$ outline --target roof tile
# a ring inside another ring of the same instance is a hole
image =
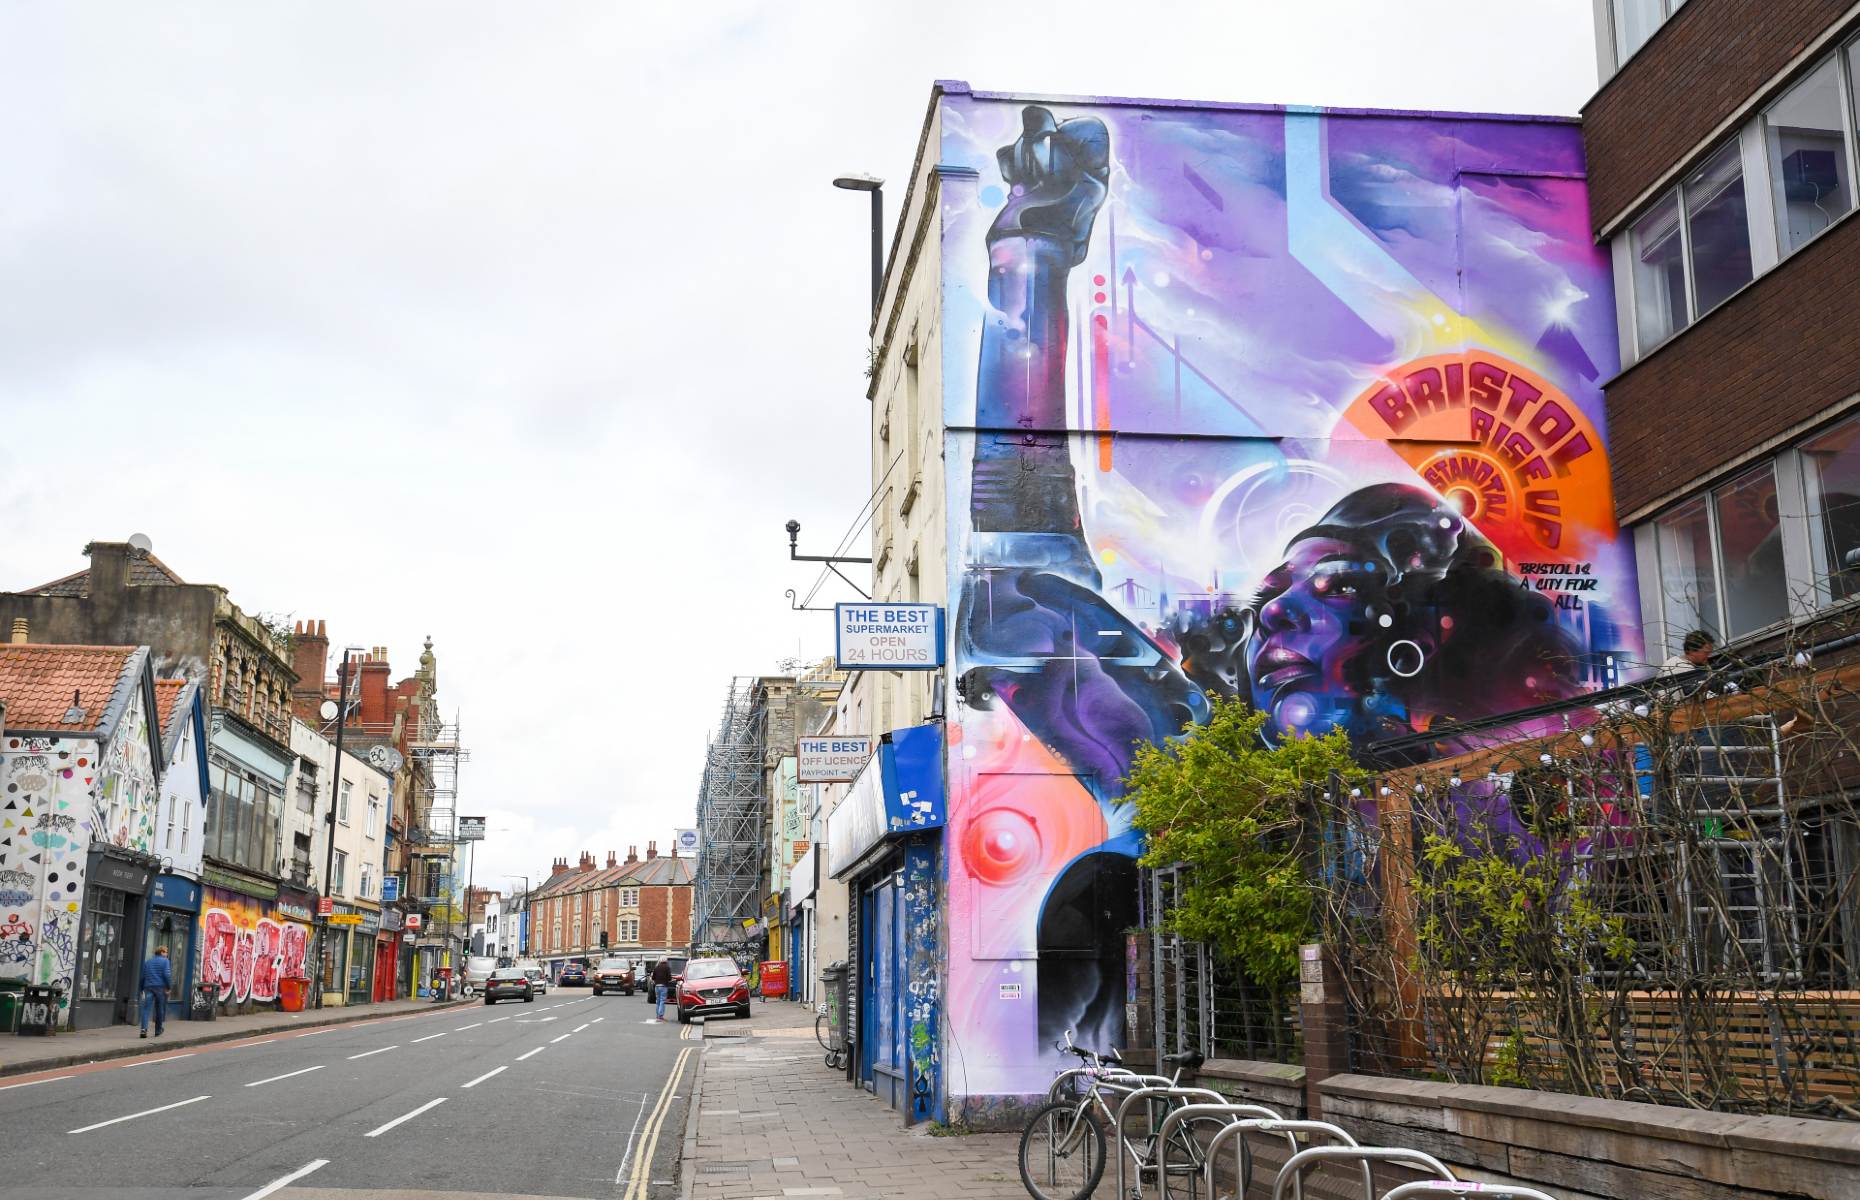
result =
[[[33,644],[0,644],[0,703],[5,705],[5,725],[15,729],[89,731],[98,729],[137,647]]]

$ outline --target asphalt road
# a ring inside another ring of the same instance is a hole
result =
[[[652,1010],[638,998],[568,989],[522,1003],[479,1004],[163,1054],[153,1038],[150,1056],[0,1080],[0,1200],[262,1200],[384,1200],[388,1197],[534,1196],[637,1200],[675,1196],[675,1169],[698,1046],[695,1028],[647,1022]]]

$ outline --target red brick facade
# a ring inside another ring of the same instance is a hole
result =
[[[1701,148],[1699,144],[1848,9],[1850,0],[1690,0],[1590,99],[1583,112],[1591,218],[1598,231],[1616,218],[1669,169]]]
[[[600,932],[608,932],[608,953],[623,954],[685,949],[690,943],[694,863],[689,859],[659,857],[652,843],[645,859],[630,850],[626,862],[619,862],[611,852],[603,868],[585,851],[573,867],[564,858],[553,862],[550,876],[532,895],[530,921],[530,955],[539,958],[601,954]]]

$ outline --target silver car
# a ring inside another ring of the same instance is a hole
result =
[[[549,989],[549,981],[546,973],[542,968],[536,967],[523,969],[525,974],[530,980],[535,994],[546,995]]]

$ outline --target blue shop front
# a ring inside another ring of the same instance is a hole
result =
[[[940,892],[943,867],[942,831],[946,818],[943,725],[935,722],[882,734],[878,749],[828,820],[828,873],[849,890],[849,962],[854,972],[853,1005],[845,1020],[854,1044],[848,1070],[855,1081],[914,1122],[934,1117],[942,1109]]]
[[[194,965],[196,961],[196,934],[202,889],[197,881],[169,873],[163,873],[155,877],[150,896],[145,951],[151,955],[158,946],[166,947],[174,975],[174,982],[169,1001],[169,1019],[191,1019],[194,1015]]]

